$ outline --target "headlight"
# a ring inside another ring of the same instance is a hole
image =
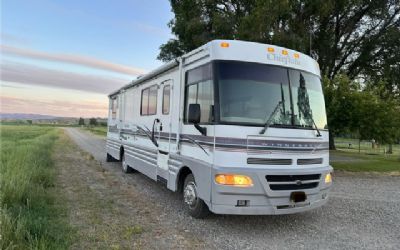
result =
[[[327,173],[329,174],[326,174],[325,179],[325,184],[331,183],[332,182],[332,178],[331,173]]]
[[[253,182],[251,178],[249,176],[232,174],[217,174],[215,177],[215,182],[218,184],[222,185],[226,185],[242,187],[248,187],[253,186]]]

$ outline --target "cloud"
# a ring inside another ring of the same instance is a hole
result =
[[[63,54],[51,53],[29,49],[21,48],[14,47],[6,45],[0,45],[1,53],[17,56],[28,58],[57,62],[66,63],[84,66],[119,73],[125,74],[133,76],[141,75],[147,72],[142,69],[120,64],[118,64],[95,58],[80,55],[68,54]]]
[[[24,38],[11,34],[6,33],[2,33],[0,34],[1,38],[1,41],[4,42],[15,44],[28,44],[31,42],[28,39]]]
[[[29,99],[7,96],[1,96],[1,112],[6,113],[31,113],[53,115],[57,116],[72,117],[106,117],[108,108],[107,107],[107,101],[105,97],[104,102],[95,102],[91,101],[83,102],[74,102],[51,100],[41,100]]]
[[[26,64],[14,63],[6,63],[1,65],[0,75],[2,81],[45,86],[49,87],[58,88],[78,90],[104,94],[108,94],[130,82],[128,79],[106,77],[69,72],[49,69],[39,67]]]

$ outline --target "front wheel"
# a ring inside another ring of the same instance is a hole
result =
[[[183,194],[183,199],[185,208],[192,217],[197,218],[203,218],[207,216],[210,212],[208,208],[208,207],[203,200],[198,197],[197,188],[196,183],[192,174],[189,174],[186,178],[184,183]]]
[[[107,152],[106,161],[107,162],[114,162],[117,160],[113,157],[108,153]]]
[[[122,155],[121,163],[122,167],[122,171],[125,173],[132,173],[133,171],[133,170],[128,164],[126,161],[125,154]]]

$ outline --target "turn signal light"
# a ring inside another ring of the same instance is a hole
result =
[[[299,54],[298,53],[294,53],[294,58],[298,59],[299,58]]]
[[[288,51],[286,50],[282,50],[282,54],[284,55],[288,55]]]
[[[219,45],[223,48],[228,48],[229,47],[229,43],[225,42],[223,42]]]
[[[275,49],[273,47],[269,47],[268,46],[267,51],[271,53],[275,52]]]
[[[328,173],[325,177],[325,184],[327,184],[332,182],[332,178],[331,173]]]
[[[215,176],[215,181],[217,184],[234,186],[243,187],[248,187],[253,186],[253,182],[251,178],[248,176],[243,175],[227,174],[219,174]]]

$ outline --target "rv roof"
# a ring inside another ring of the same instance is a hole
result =
[[[209,60],[229,60],[253,62],[288,67],[305,71],[312,73],[320,77],[320,72],[318,63],[308,55],[289,49],[273,45],[235,40],[214,40],[184,55],[180,58],[173,60],[126,85],[109,95],[110,96],[118,94],[121,90],[126,89],[144,82],[162,73],[179,65],[179,59],[186,60],[200,51],[207,51],[209,55]]]

